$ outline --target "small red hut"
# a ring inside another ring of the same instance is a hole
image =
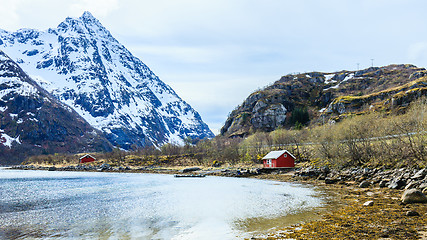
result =
[[[262,158],[264,168],[291,168],[295,167],[295,162],[296,158],[290,153],[286,150],[282,150],[278,151],[272,151]]]
[[[84,163],[96,161],[96,158],[90,155],[91,154],[87,154],[83,156],[79,159],[80,164],[81,163]]]

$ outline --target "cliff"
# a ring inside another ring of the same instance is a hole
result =
[[[243,137],[258,131],[272,131],[278,128],[290,128],[295,126],[295,121],[291,121],[297,110],[307,111],[311,124],[322,124],[327,122],[336,121],[349,114],[359,114],[369,111],[389,111],[393,109],[403,109],[413,100],[426,95],[427,83],[427,71],[423,68],[419,68],[413,65],[390,65],[382,67],[373,67],[357,71],[342,71],[329,73],[319,72],[314,72],[298,74],[291,74],[284,76],[273,84],[253,93],[244,100],[242,104],[235,108],[230,114],[221,131],[221,135],[232,137],[238,136]]]

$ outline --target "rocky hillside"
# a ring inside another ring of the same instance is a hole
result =
[[[292,74],[284,76],[273,84],[251,94],[242,104],[232,111],[221,130],[221,134],[227,136],[246,136],[257,131],[271,131],[281,127],[292,127],[291,117],[295,109],[307,109],[311,123],[325,123],[329,121],[336,121],[348,113],[362,113],[368,110],[387,110],[406,107],[411,101],[421,96],[425,96],[427,92],[427,70],[411,65],[390,65],[383,67],[373,67],[357,71],[344,71],[329,73],[315,72],[300,74]]]
[[[181,143],[186,137],[197,138],[213,137],[213,134],[197,112],[177,95],[174,90],[159,79],[142,61],[131,54],[129,50],[119,43],[101,23],[87,11],[80,18],[67,18],[55,28],[42,31],[31,29],[21,29],[15,32],[0,31],[0,48],[9,55],[40,85],[62,102],[71,107],[93,126],[104,133],[109,141],[114,145],[126,149],[148,145],[161,145],[168,142]]]
[[[102,133],[92,127],[72,109],[58,101],[28,76],[19,66],[0,50],[0,165],[9,164],[16,164],[22,162],[28,156],[41,154],[90,152],[95,151],[111,151],[111,144],[104,138]]]

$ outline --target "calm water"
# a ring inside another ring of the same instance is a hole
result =
[[[277,182],[251,179],[212,177],[200,178],[175,178],[170,175],[143,174],[27,171],[0,170],[0,239],[232,239],[246,237],[252,230],[249,223],[260,219],[273,221],[323,204],[322,200],[314,195],[314,190],[303,186]]]

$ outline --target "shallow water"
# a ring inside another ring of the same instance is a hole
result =
[[[274,226],[270,223],[279,220],[286,221],[286,218],[324,204],[323,199],[316,197],[313,189],[301,185],[254,179],[213,177],[199,178],[175,178],[170,175],[148,174],[26,171],[0,169],[0,239],[228,239],[241,238],[253,231],[264,231]]]

